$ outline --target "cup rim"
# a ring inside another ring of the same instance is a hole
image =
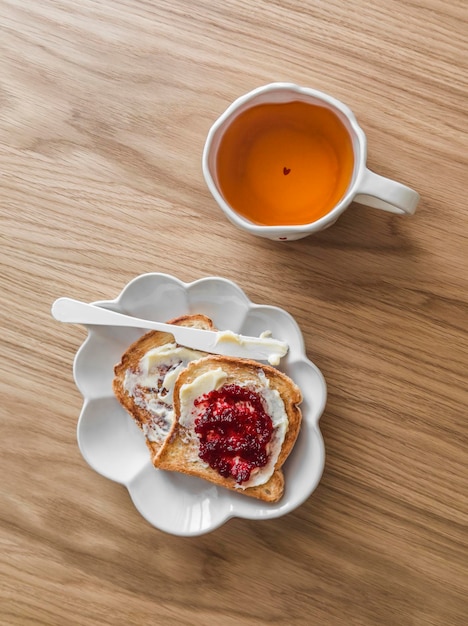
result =
[[[209,190],[228,219],[237,226],[253,234],[264,236],[292,235],[297,233],[306,234],[321,230],[334,223],[349,205],[356,193],[366,167],[367,153],[367,139],[352,110],[338,99],[326,93],[313,88],[299,86],[295,83],[283,82],[274,82],[256,88],[240,96],[230,104],[212,125],[208,132],[205,142],[202,157],[202,171]],[[235,114],[238,109],[258,96],[275,91],[288,91],[321,100],[333,110],[337,110],[346,117],[353,136],[356,140],[360,151],[357,151],[353,140],[353,149],[356,168],[356,174],[354,180],[350,184],[345,194],[332,210],[317,220],[304,224],[263,225],[252,222],[241,215],[228,204],[220,192],[212,174],[209,162],[212,144],[217,133],[224,123]]]

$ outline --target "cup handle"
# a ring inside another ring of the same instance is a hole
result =
[[[415,212],[420,196],[416,191],[398,182],[379,175],[366,168],[357,190],[354,201],[365,205],[399,214],[411,215]]]

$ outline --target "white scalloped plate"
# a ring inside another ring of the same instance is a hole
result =
[[[183,314],[200,313],[207,314],[221,331],[227,329],[249,335],[257,335],[266,330],[272,330],[273,336],[288,343],[289,351],[279,368],[289,375],[301,388],[304,398],[302,405],[303,421],[298,439],[284,466],[286,492],[279,503],[266,503],[215,486],[201,479],[154,469],[142,433],[115,398],[112,390],[113,368],[127,347],[145,331],[136,329],[88,326],[88,336],[76,354],[74,365],[74,378],[84,400],[77,428],[78,445],[84,458],[96,472],[127,487],[136,508],[147,521],[157,528],[174,535],[195,536],[212,531],[232,517],[251,519],[272,519],[288,513],[304,502],[318,485],[324,468],[325,450],[319,426],[319,420],[326,403],[326,385],[320,370],[306,357],[301,331],[293,318],[281,308],[254,304],[235,283],[212,276],[188,284],[166,274],[151,273],[139,276],[130,282],[115,300],[95,302],[100,306],[142,318],[164,321]]]

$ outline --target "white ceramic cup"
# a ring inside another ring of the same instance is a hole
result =
[[[419,194],[405,185],[372,172],[367,167],[367,140],[352,111],[345,105],[336,99],[322,92],[288,83],[272,83],[256,89],[240,97],[227,108],[210,129],[204,147],[202,163],[204,177],[211,193],[229,220],[237,226],[255,235],[275,240],[296,240],[322,230],[332,225],[353,201],[372,207],[403,215],[413,215],[419,200]],[[299,101],[328,108],[337,116],[348,132],[351,139],[354,155],[353,171],[347,190],[339,202],[321,218],[303,225],[291,225],[285,224],[272,226],[257,224],[247,219],[238,212],[226,200],[220,188],[217,172],[217,152],[224,134],[237,116],[253,106],[274,103],[284,103]]]

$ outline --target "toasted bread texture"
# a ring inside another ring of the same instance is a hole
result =
[[[114,369],[113,390],[116,397],[145,434],[146,442],[153,460],[157,456],[172,425],[173,408],[171,403],[164,403],[164,414],[162,418],[158,414],[161,410],[161,405],[154,405],[154,399],[157,393],[167,393],[172,391],[163,388],[165,370],[169,366],[173,368],[177,366],[177,358],[168,356],[167,365],[163,361],[154,375],[150,385],[148,379],[140,385],[142,359],[152,350],[171,344],[175,344],[174,337],[170,334],[157,331],[150,331],[142,336],[128,348]],[[200,314],[181,316],[168,322],[172,324],[193,327],[209,330],[216,330],[210,318]],[[206,353],[198,353],[194,352],[193,357],[203,357]],[[186,365],[184,361],[179,367]]]
[[[268,502],[277,502],[284,494],[284,478],[282,467],[293,447],[299,432],[302,418],[299,406],[302,400],[301,391],[289,377],[275,368],[250,360],[222,356],[210,355],[190,363],[178,376],[174,389],[174,398],[175,420],[171,430],[154,462],[155,466],[161,469],[179,472],[199,477],[236,492]],[[264,478],[265,482],[249,486],[247,480],[244,488],[231,476],[225,477],[199,458],[199,439],[194,429],[194,424],[190,425],[190,419],[186,419],[187,414],[194,411],[194,403],[187,408],[184,392],[195,381],[205,374],[221,370],[223,374],[222,388],[227,385],[243,386],[253,389],[261,395],[267,387],[269,394],[273,393],[280,405],[284,404],[284,410],[287,420],[283,438],[278,444],[274,453],[277,457],[273,464],[274,456],[272,451],[271,475]]]

